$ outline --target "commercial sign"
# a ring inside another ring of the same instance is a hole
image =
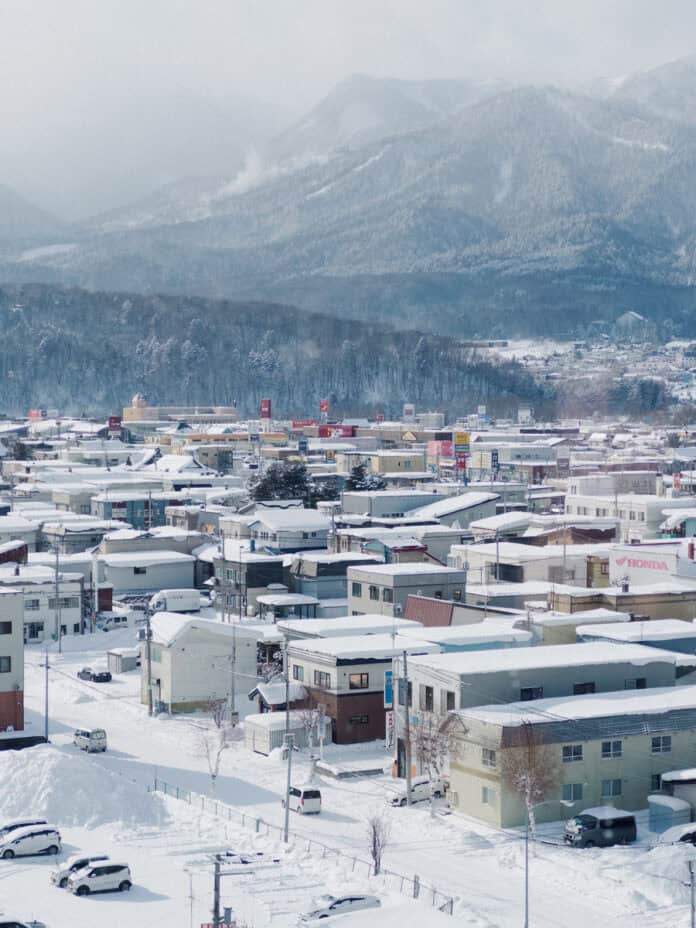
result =
[[[402,415],[403,421],[413,421],[415,418],[415,404],[408,403],[403,405],[403,410]]]
[[[389,750],[394,748],[395,742],[395,724],[394,711],[387,711],[385,714],[385,747]]]
[[[298,429],[306,427],[312,427],[317,425],[317,419],[296,419],[292,421],[292,429]]]
[[[271,399],[262,399],[260,405],[260,415],[262,419],[271,419]]]
[[[385,421],[385,417],[384,413],[377,413],[375,417],[375,421],[378,423],[381,423]]]
[[[121,416],[115,415],[108,417],[108,431],[113,432],[120,432],[122,427],[122,420]]]
[[[453,434],[453,442],[455,455],[468,454],[470,450],[470,433],[467,431],[455,431]]]
[[[393,670],[388,670],[384,672],[384,708],[390,708],[393,706]]]
[[[305,438],[298,440],[298,451],[302,454],[306,454],[308,450],[308,440]]]
[[[623,556],[616,558],[614,562],[617,567],[622,567],[644,569],[659,571],[669,571],[669,565],[665,561],[654,558],[644,558]]]
[[[466,455],[457,454],[455,457],[456,462],[456,466],[459,471],[466,471]]]
[[[493,449],[491,452],[491,465],[492,469],[497,470],[499,469],[499,454],[498,449]]]
[[[44,418],[48,415],[45,409],[40,409],[34,408],[28,410],[28,418],[34,420]]]
[[[351,425],[347,425],[335,424],[331,425],[325,424],[318,427],[318,434],[320,438],[352,438],[355,434],[355,426]]]
[[[319,409],[320,413],[324,414],[328,414],[329,410],[329,399],[322,399],[319,403]]]

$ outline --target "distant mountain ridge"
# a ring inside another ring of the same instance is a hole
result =
[[[464,82],[394,82],[357,77],[343,83],[296,126],[278,137],[278,161],[251,164],[233,180],[176,185],[134,208],[99,219],[87,239],[69,251],[41,256],[19,267],[10,253],[0,265],[0,278],[55,280],[95,287],[290,301],[312,310],[462,334],[568,334],[633,308],[658,320],[668,318],[674,332],[696,333],[694,283],[696,251],[696,124],[689,121],[690,94],[696,99],[696,67],[684,61],[617,82],[594,97],[553,88],[525,87],[489,94],[490,87]],[[370,119],[345,118],[368,100]],[[338,147],[322,151],[333,137]]]

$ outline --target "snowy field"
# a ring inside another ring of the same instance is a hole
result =
[[[388,777],[337,781],[318,776],[324,807],[321,816],[291,816],[292,841],[286,847],[277,837],[201,812],[184,802],[150,791],[156,776],[179,788],[211,796],[211,781],[200,744],[199,718],[150,719],[138,700],[138,674],[116,676],[111,684],[89,684],[75,678],[82,665],[105,664],[104,648],[132,643],[132,630],[66,641],[63,655],[51,654],[49,706],[51,744],[20,752],[0,752],[0,821],[32,813],[43,815],[62,829],[65,856],[80,851],[103,851],[131,866],[134,886],[130,893],[78,898],[53,887],[48,879],[55,860],[36,858],[0,862],[0,909],[44,921],[48,927],[199,926],[210,921],[213,852],[264,852],[259,864],[230,866],[236,872],[222,879],[222,901],[254,928],[293,926],[316,894],[372,891],[385,901],[378,919],[366,912],[355,924],[395,924],[409,918],[422,927],[449,925],[453,928],[517,928],[522,922],[523,882],[523,842],[518,834],[502,833],[456,814],[431,816],[427,803],[406,810],[386,806]],[[641,830],[642,847],[579,851],[543,842],[534,847],[530,859],[530,923],[536,926],[576,928],[609,921],[621,928],[685,928],[689,924],[686,850],[671,847],[650,849],[655,837]],[[254,755],[238,741],[224,753],[215,797],[248,816],[282,827],[285,766],[278,758]],[[375,809],[386,810],[392,833],[384,858],[385,868],[431,885],[455,899],[454,916],[441,915],[423,899],[417,902],[399,893],[398,880],[367,876],[366,817]],[[43,729],[43,652],[27,648],[26,703],[32,728]],[[109,741],[108,753],[85,756],[71,745],[75,726],[106,728]],[[386,759],[378,744],[347,749],[328,748],[325,755],[333,764],[374,757],[376,767]],[[297,753],[294,762],[296,784],[307,780],[307,756]],[[345,856],[327,855],[311,840],[343,851]],[[334,921],[353,925],[353,916]]]

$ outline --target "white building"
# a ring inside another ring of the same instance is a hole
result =
[[[693,509],[696,505],[696,499],[692,497],[668,497],[649,494],[577,495],[566,497],[566,512],[570,515],[593,516],[599,518],[619,518],[621,539],[626,542],[655,538],[668,510]]]
[[[467,528],[473,521],[492,516],[496,514],[496,504],[500,497],[500,493],[470,492],[438,501],[414,510],[411,514],[422,518],[435,519],[444,525],[461,528]]]
[[[23,628],[24,598],[22,590],[9,587],[0,588],[0,731],[12,730],[19,731],[24,729],[24,641]]]
[[[154,592],[164,589],[175,589],[194,588],[194,577],[195,557],[175,551],[138,551],[136,552],[119,552],[102,555],[98,559],[100,575],[100,581],[112,585],[115,595],[142,592]]]
[[[349,611],[354,614],[379,614],[388,616],[404,614],[409,594],[417,594],[438,599],[463,601],[466,582],[466,572],[460,569],[419,562],[405,562],[373,565],[362,567],[348,567],[348,583]]]
[[[61,635],[80,634],[82,626],[83,576],[77,573],[59,571],[58,584],[59,596],[56,600],[56,574],[53,568],[46,566],[13,565],[5,567],[0,565],[0,588],[6,587],[22,591],[24,603],[24,639],[28,642],[36,642],[58,637],[58,613],[60,613]]]

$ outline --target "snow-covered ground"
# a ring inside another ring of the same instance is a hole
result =
[[[367,876],[366,819],[375,808],[386,813],[392,831],[383,866],[407,877],[415,876],[456,899],[452,928],[517,928],[521,923],[523,896],[523,844],[520,835],[500,832],[456,814],[431,816],[427,804],[404,810],[386,806],[388,777],[342,780],[318,777],[324,802],[321,816],[291,817],[292,841],[286,848],[275,834],[267,835],[203,813],[182,802],[149,791],[156,776],[175,786],[210,796],[211,783],[195,720],[183,717],[150,719],[139,701],[137,673],[117,676],[111,684],[89,684],[75,678],[80,666],[104,663],[104,648],[132,643],[132,630],[71,639],[62,655],[52,654],[49,693],[51,746],[0,754],[0,819],[41,812],[62,828],[66,854],[79,850],[104,851],[131,864],[134,886],[131,894],[76,898],[51,886],[47,877],[54,862],[41,858],[0,863],[0,908],[44,920],[50,928],[69,926],[198,926],[209,922],[212,893],[211,853],[221,850],[265,852],[261,865],[236,867],[239,873],[223,878],[223,900],[256,928],[292,925],[314,896],[322,892],[369,891],[381,895],[387,908],[397,907],[418,925],[440,924],[427,899],[415,903],[399,893],[398,881]],[[619,927],[678,928],[688,925],[687,869],[683,849],[638,847],[580,851],[540,842],[530,857],[530,916],[533,926],[573,928],[610,920]],[[254,755],[239,740],[224,753],[215,798],[250,816],[281,827],[285,766],[279,758]],[[26,700],[31,726],[43,728],[43,652],[27,648]],[[72,747],[72,732],[75,726],[105,727],[110,742],[107,754],[85,756]],[[385,758],[378,744],[349,749],[327,748],[325,757],[333,763]],[[308,758],[300,752],[294,756],[295,783],[307,780]],[[324,852],[310,840],[345,852],[342,858]]]

